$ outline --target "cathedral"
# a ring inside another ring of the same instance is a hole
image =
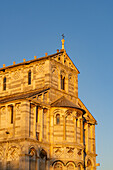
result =
[[[22,63],[17,64],[13,61],[13,65],[7,66],[3,65],[0,69],[0,170],[96,170],[96,160],[95,131],[95,125],[97,125],[97,121],[78,97],[78,77],[79,71],[66,52],[64,45],[65,41],[63,37],[62,42],[62,48],[55,53],[50,55],[49,56],[46,52],[44,57],[38,58],[35,55],[33,60],[27,61],[24,58]]]

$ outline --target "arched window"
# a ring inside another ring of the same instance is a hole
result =
[[[32,84],[31,83],[31,70],[29,70],[28,75],[28,85]]]
[[[13,124],[13,116],[14,118],[13,111],[13,106],[10,106],[11,112],[11,124]]]
[[[36,106],[36,124],[39,120],[37,119],[39,118],[38,111],[38,106]]]
[[[61,89],[64,90],[65,90],[65,77],[61,75]]]
[[[36,169],[37,165],[36,159],[37,155],[36,154],[36,150],[33,148],[31,148],[29,152],[29,170],[31,170]]]
[[[91,167],[92,165],[91,160],[89,158],[87,162],[87,167]]]
[[[57,125],[60,124],[60,114],[57,114],[56,117],[56,123]]]
[[[3,82],[3,90],[6,90],[6,77],[4,77]]]

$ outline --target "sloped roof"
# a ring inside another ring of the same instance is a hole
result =
[[[85,110],[87,116],[87,114],[88,114],[90,118],[91,121],[91,118],[94,122],[95,121],[96,126],[97,124],[97,122],[93,115],[92,115],[85,105],[82,101],[82,100],[78,98],[79,103],[84,110]],[[85,116],[84,114],[85,119],[87,119]]]
[[[62,51],[54,54],[53,54],[42,57],[34,59],[20,63],[13,65],[8,66],[0,68],[0,71],[2,71],[6,69],[16,67],[22,65],[29,65],[31,63],[41,60],[46,59],[50,57],[50,58],[56,55],[58,55],[64,52]]]
[[[54,107],[64,107],[75,108],[80,110],[84,112],[86,111],[82,109],[74,103],[67,99],[66,97],[62,96],[62,97],[55,101],[56,102],[51,103],[51,106]]]
[[[66,51],[61,49],[61,51],[53,54],[42,57],[34,59],[20,63],[8,66],[7,66],[0,68],[0,71],[4,71],[6,69],[12,68],[23,65],[29,65],[29,64],[37,61],[42,60],[49,58],[51,58],[57,55],[62,54]],[[78,72],[79,73],[80,73],[78,69],[70,58],[68,54],[66,52],[68,59],[69,57],[69,61],[70,59],[73,65],[76,69]]]
[[[27,92],[19,94],[15,94],[10,96],[3,97],[0,99],[0,103],[3,103],[15,100],[28,98],[33,96],[44,91],[49,90],[49,88],[45,88],[47,89],[40,89],[36,91],[32,92],[27,93],[29,92]]]

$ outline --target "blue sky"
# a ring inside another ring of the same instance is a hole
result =
[[[113,113],[112,109],[113,97],[113,37],[113,0],[56,0],[9,0],[1,0],[0,3],[0,68],[3,64],[10,65],[15,61],[17,63],[22,62],[24,57],[27,60],[33,59],[35,55],[38,57],[44,56],[46,51],[49,54],[55,53],[57,49],[61,49],[61,34],[64,33],[65,35],[65,47],[68,54],[75,64],[80,71],[79,80],[79,96],[87,107],[91,112],[98,122],[98,126],[96,128],[97,158],[97,162],[100,162],[101,166],[96,169],[101,170],[113,170],[112,166],[113,158],[112,154],[113,152],[113,147],[112,143],[113,139]]]

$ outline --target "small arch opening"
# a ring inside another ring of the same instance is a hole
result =
[[[61,89],[64,90],[65,90],[65,76],[61,75]]]
[[[91,160],[89,158],[87,162],[87,167],[91,167],[92,165]]]
[[[57,125],[60,124],[60,114],[57,114],[56,117],[56,123]]]
[[[31,83],[31,70],[29,70],[28,75],[28,85],[32,84]]]
[[[55,170],[63,170],[62,164],[58,162],[56,164],[55,162],[54,169]]]
[[[6,77],[4,77],[3,80],[3,90],[6,90]]]

